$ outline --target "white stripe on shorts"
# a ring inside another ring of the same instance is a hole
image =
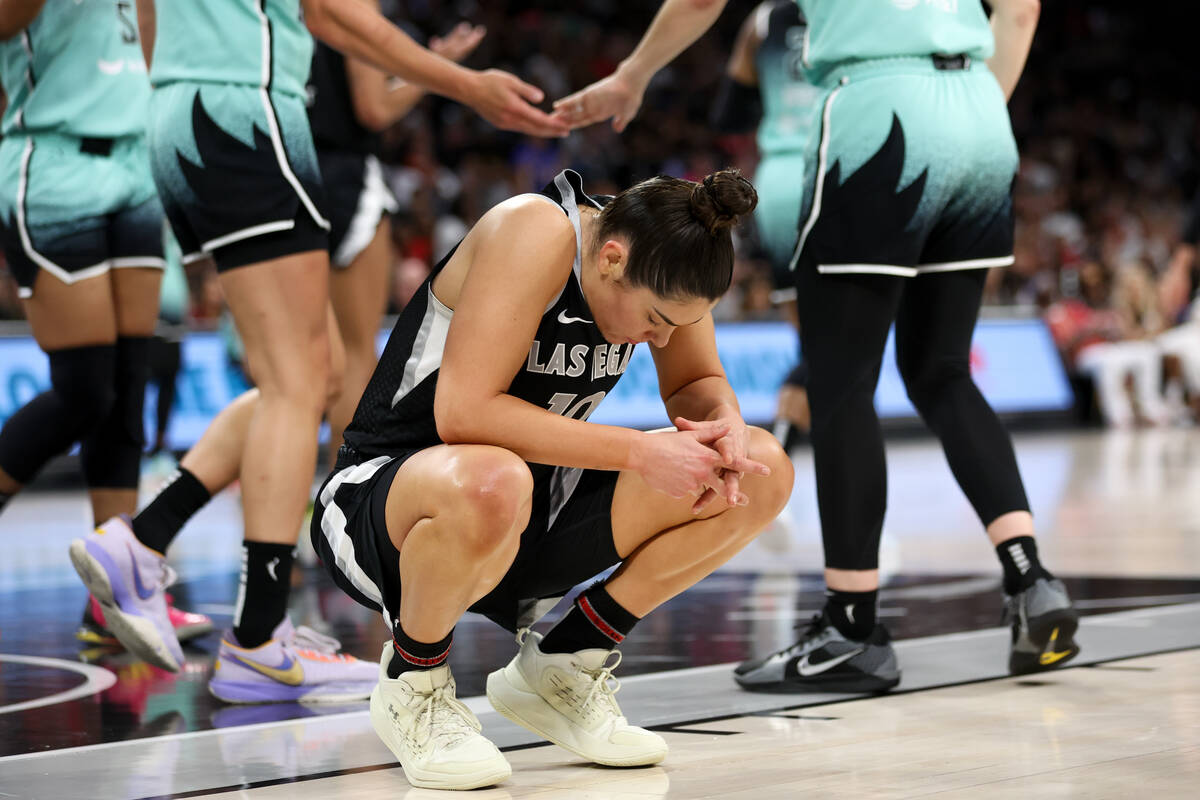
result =
[[[917,266],[917,272],[922,274],[988,268],[1013,265],[1015,258],[1012,254],[1008,256],[975,259],[947,262],[923,264]]]
[[[333,265],[347,268],[371,242],[385,213],[394,213],[399,210],[399,205],[384,180],[380,163],[374,155],[367,155],[365,159],[363,186],[356,209],[343,238],[333,256]]]
[[[903,277],[915,277],[918,273],[918,268],[883,264],[843,264],[825,265],[818,265],[818,273],[823,274],[872,274],[889,275]]]
[[[393,460],[391,456],[380,456],[360,464],[351,466],[337,472],[323,488],[318,499],[323,509],[321,520],[321,530],[333,554],[336,567],[361,594],[383,608],[382,594],[379,588],[362,569],[355,557],[354,544],[346,529],[347,521],[346,513],[335,503],[337,490],[344,484],[361,484],[373,477],[380,469]]]
[[[19,171],[15,213],[15,219],[22,248],[28,259],[66,284],[70,285],[83,280],[105,274],[110,268],[110,261],[106,259],[93,265],[70,272],[35,250],[28,227],[26,211],[26,199],[29,181],[29,165],[34,151],[34,142],[32,137],[27,137],[20,164]],[[32,288],[19,287],[18,296],[24,300],[33,296]]]
[[[794,271],[797,267],[800,256],[809,234],[820,215],[822,202],[824,177],[826,172],[831,131],[831,113],[834,100],[843,87],[844,83],[831,91],[826,99],[822,114],[821,137],[819,141],[813,200],[813,205],[809,216],[800,233],[794,253],[789,265],[789,270]],[[808,33],[806,28],[806,42]]]

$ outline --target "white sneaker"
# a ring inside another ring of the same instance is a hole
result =
[[[495,745],[481,734],[481,724],[475,716],[455,695],[455,684],[447,664],[431,670],[416,670],[403,673],[396,679],[389,678],[386,672],[394,651],[391,641],[385,643],[380,665],[379,681],[370,698],[370,717],[374,729],[399,761],[408,780],[413,786],[438,789],[466,790],[497,784],[511,776],[511,767]]]
[[[665,740],[657,734],[629,724],[622,714],[614,695],[620,684],[611,674],[620,662],[620,651],[592,649],[566,654],[544,654],[538,646],[542,635],[527,630],[517,635],[521,650],[506,667],[490,674],[487,681],[487,697],[495,710],[512,721],[592,762],[610,766],[639,766],[656,764],[666,757],[668,749]],[[616,660],[609,666],[608,661],[615,652]]]

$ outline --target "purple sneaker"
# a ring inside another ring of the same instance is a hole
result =
[[[175,572],[167,565],[164,557],[140,543],[133,534],[128,518],[122,515],[107,521],[84,539],[75,539],[70,546],[70,558],[82,581],[101,606],[108,628],[127,650],[149,663],[171,672],[178,672],[185,660],[168,612],[165,588],[175,580]]]
[[[227,632],[222,640],[208,689],[218,699],[230,703],[306,702],[344,702],[367,699],[378,679],[376,664],[338,653],[339,641],[302,626],[296,629],[286,617],[274,631],[270,640],[257,648],[244,648],[235,643],[232,632]]]

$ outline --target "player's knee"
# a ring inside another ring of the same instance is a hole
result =
[[[767,520],[772,519],[782,510],[790,497],[794,483],[794,467],[786,452],[775,437],[762,428],[752,427],[750,431],[749,458],[765,465],[771,470],[768,476],[753,476],[743,482],[743,489],[748,495],[751,501],[747,509],[754,511],[756,516],[762,516]]]
[[[330,368],[327,349],[318,349],[314,352],[306,353],[304,358],[278,368],[265,358],[249,362],[252,377],[264,400],[282,400],[291,405],[299,406],[318,414],[324,411],[329,395]]]
[[[117,397],[115,384],[116,368],[116,349],[113,344],[60,350],[49,353],[51,384],[54,392],[63,406],[63,423],[74,425],[81,434],[90,430],[109,416]]]
[[[513,453],[498,448],[474,449],[471,455],[462,457],[457,467],[456,506],[465,519],[461,529],[469,547],[481,557],[516,548],[521,533],[528,521],[533,488],[532,476],[526,464]]]
[[[941,359],[906,359],[900,361],[898,365],[909,399],[917,409],[923,413],[940,397],[944,396],[947,387],[958,381],[970,380],[969,366],[965,361]]]

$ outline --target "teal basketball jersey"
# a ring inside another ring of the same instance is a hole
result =
[[[26,29],[0,44],[0,83],[9,102],[0,125],[0,135],[18,133],[54,133],[84,137],[118,137],[144,132],[149,86],[139,41],[134,0],[46,0],[42,10]]]
[[[844,62],[911,56],[966,54],[974,59],[987,59],[994,50],[994,40],[981,0],[796,0],[808,22],[804,60],[805,68],[818,72]]]
[[[255,86],[304,97],[312,57],[313,41],[301,18],[300,0],[156,0],[157,30],[150,75],[151,83],[156,87],[178,82],[237,84]]]
[[[758,149],[763,157],[788,153],[799,153],[805,150],[813,126],[814,110],[818,103],[819,90],[806,81],[802,64],[802,52],[805,28],[802,16],[794,0],[774,0],[761,4],[755,12],[755,23],[759,44],[755,56],[755,65],[764,112],[757,133]]]

